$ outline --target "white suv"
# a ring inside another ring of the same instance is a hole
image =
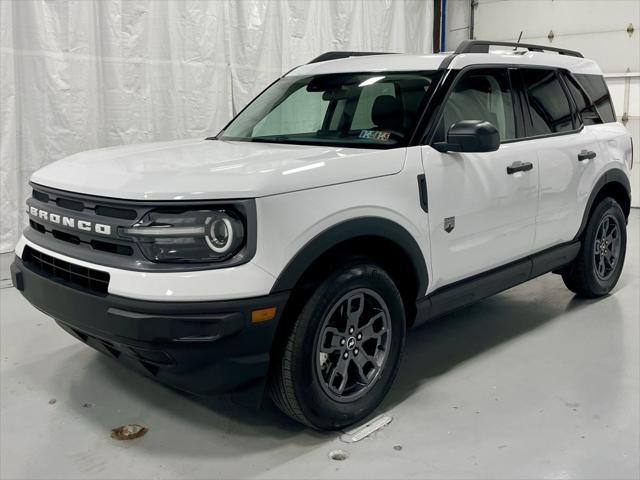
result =
[[[77,154],[42,168],[31,177],[33,195],[28,201],[29,224],[18,244],[12,271],[14,284],[32,304],[55,319],[63,329],[95,348],[176,388],[200,394],[229,390],[268,391],[277,405],[290,416],[316,429],[337,429],[363,419],[375,409],[390,388],[397,371],[407,328],[550,271],[560,274],[569,289],[581,296],[596,297],[609,293],[618,281],[625,257],[626,223],[630,207],[631,136],[615,119],[609,94],[598,65],[575,52],[531,45],[468,41],[451,54],[417,55],[332,52],[292,70],[268,87],[214,138],[108,148]]]

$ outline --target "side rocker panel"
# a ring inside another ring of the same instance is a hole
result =
[[[529,280],[567,265],[574,260],[580,249],[580,241],[576,241],[557,246],[497,268],[454,283],[440,288],[417,302],[417,314],[414,327],[436,318],[523,283]]]

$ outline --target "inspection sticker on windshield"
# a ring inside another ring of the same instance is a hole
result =
[[[385,141],[389,140],[391,133],[389,132],[382,131],[366,130],[362,130],[359,135],[359,138],[380,141]]]

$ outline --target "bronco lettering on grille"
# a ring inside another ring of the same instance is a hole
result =
[[[94,232],[100,234],[107,235],[111,234],[111,225],[95,223],[49,212],[30,205],[29,212],[33,217],[47,221],[51,223],[88,232]]]

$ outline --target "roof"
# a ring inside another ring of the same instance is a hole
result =
[[[332,73],[367,72],[400,71],[426,71],[439,69],[445,59],[451,56],[451,61],[447,68],[452,69],[461,69],[470,65],[491,65],[495,64],[514,65],[547,66],[566,69],[574,73],[583,74],[602,74],[601,70],[593,60],[567,55],[563,55],[553,52],[526,51],[509,48],[502,50],[494,50],[489,53],[463,53],[457,54],[447,53],[423,55],[409,54],[379,54],[344,58],[308,64],[295,68],[287,74],[292,76],[313,75]]]
[[[321,62],[312,63],[300,66],[288,73],[288,75],[313,75],[329,73],[396,71],[437,70],[442,62],[449,55],[445,54],[417,55],[410,54],[378,54],[374,55],[351,57]]]

